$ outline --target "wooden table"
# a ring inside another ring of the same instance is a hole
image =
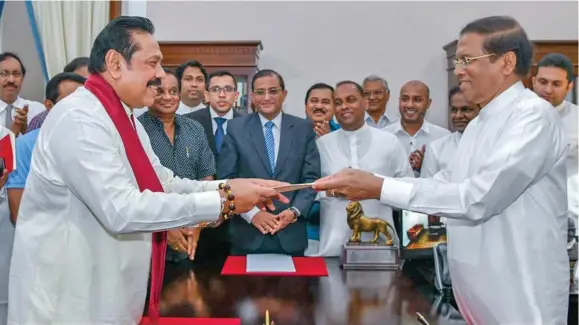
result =
[[[344,271],[339,268],[337,259],[327,259],[329,276],[320,278],[239,276],[221,276],[220,272],[223,260],[203,265],[195,265],[186,261],[181,264],[167,264],[164,288],[160,305],[162,315],[168,317],[201,317],[240,318],[243,325],[263,325],[265,310],[269,310],[270,318],[278,325],[294,324],[369,325],[417,325],[416,312],[420,313],[432,324],[466,324],[452,305],[441,298],[435,296],[434,288],[425,282],[421,283],[406,272],[398,271]]]

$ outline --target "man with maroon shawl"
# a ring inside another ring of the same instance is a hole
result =
[[[119,17],[109,23],[97,37],[91,51],[89,67],[90,76],[84,86],[58,103],[47,118],[38,137],[25,190],[19,210],[10,275],[8,324],[138,324],[144,306],[149,270],[151,264],[151,286],[149,316],[158,317],[158,302],[162,283],[166,237],[164,230],[192,225],[215,226],[231,215],[249,211],[255,204],[271,206],[271,198],[286,199],[270,187],[286,184],[272,181],[240,179],[225,181],[201,182],[178,178],[160,164],[152,149],[146,131],[132,115],[132,109],[152,106],[159,81],[165,75],[161,67],[162,53],[153,35],[154,27],[148,19],[137,17]]]

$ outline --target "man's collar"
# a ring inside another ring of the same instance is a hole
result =
[[[273,119],[271,120],[274,124],[275,126],[279,128],[281,127],[282,117],[283,113],[280,111],[278,115]],[[257,113],[258,115],[262,126],[266,126],[265,125],[269,120],[264,117],[261,113]]]
[[[233,119],[233,108],[230,108],[228,112],[223,116],[219,116],[215,110],[210,106],[209,105],[209,110],[211,118],[214,119],[220,117],[229,120]]]
[[[394,121],[394,119],[390,118],[387,114],[387,112],[386,112],[381,116],[380,117],[378,123],[383,120],[384,120],[388,123],[390,123]],[[371,120],[374,121],[372,117],[366,112],[365,111],[365,115],[364,120],[367,121]]]
[[[567,106],[567,102],[564,100],[562,103],[555,107],[558,112],[562,112],[566,107]]]
[[[416,134],[417,134],[422,131],[428,134],[430,133],[430,123],[426,120],[424,119],[422,124],[419,130],[418,130]],[[404,129],[402,123],[402,119],[400,119],[397,123],[393,124],[395,125],[394,129],[394,133],[401,132],[407,133]]]
[[[521,94],[525,89],[524,85],[520,80],[512,85],[493,99],[485,106],[481,108],[479,115],[481,120],[483,120],[497,113],[502,113],[505,108],[505,104],[507,104],[511,102]]]
[[[20,97],[17,97],[17,98],[12,105],[18,108],[22,108],[23,104],[21,103],[25,100]],[[8,103],[7,103],[1,99],[0,100],[0,111],[4,110],[8,105]]]

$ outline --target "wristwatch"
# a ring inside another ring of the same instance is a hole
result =
[[[293,213],[295,218],[294,219],[292,222],[295,222],[301,215],[300,211],[298,209],[294,207],[290,207],[288,210],[289,210]]]

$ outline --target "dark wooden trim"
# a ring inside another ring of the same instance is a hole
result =
[[[109,3],[110,3],[109,12],[109,19],[111,20],[122,15],[122,0],[110,0]]]
[[[161,50],[163,54],[163,65],[168,67],[177,66],[189,60],[194,59],[199,61],[206,67],[250,67],[257,68],[259,59],[260,52],[263,48],[261,41],[215,41],[213,42],[160,42]]]

